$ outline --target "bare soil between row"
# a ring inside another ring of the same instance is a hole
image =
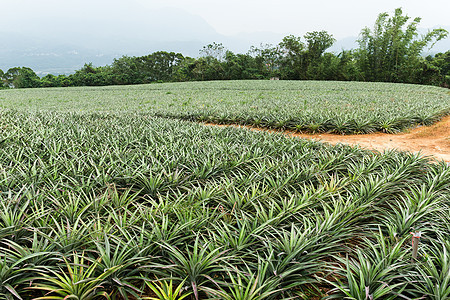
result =
[[[222,125],[207,123],[203,124],[210,126],[247,128],[251,130],[281,133],[288,136],[316,140],[334,145],[337,144],[345,144],[353,146],[357,145],[365,149],[372,150],[376,150],[381,152],[394,149],[401,151],[406,151],[415,153],[419,152],[426,156],[430,156],[448,163],[450,162],[450,115],[435,124],[430,126],[420,126],[401,133],[395,134],[378,133],[370,134],[346,135],[341,135],[324,133],[318,134],[307,134],[288,131],[277,131],[249,126],[235,125]]]

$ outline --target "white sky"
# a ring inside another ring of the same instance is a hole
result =
[[[316,30],[327,30],[338,38],[358,35],[361,29],[367,26],[372,27],[379,13],[384,12],[393,12],[395,8],[402,7],[404,13],[411,17],[422,17],[420,27],[450,26],[450,0],[325,0],[229,0],[225,1],[207,0],[137,0],[142,4],[149,7],[173,6],[201,16],[221,34],[230,35],[241,32],[270,31],[283,34],[289,34],[302,35],[306,32]]]
[[[174,7],[202,17],[221,34],[232,35],[242,32],[268,31],[284,35],[292,34],[300,36],[309,31],[318,30],[326,30],[338,39],[348,36],[357,36],[363,27],[372,27],[378,14],[382,12],[392,13],[396,7],[402,7],[404,12],[411,17],[423,17],[419,27],[450,26],[450,0],[349,0],[311,0],[307,1],[299,0],[230,0],[224,1],[206,0],[44,0],[0,0],[0,31],[7,21],[11,26],[14,22],[27,23],[27,14],[47,16],[57,15],[59,10],[73,11],[74,15],[83,18],[83,12],[89,11],[104,15],[110,13],[117,14],[121,11],[114,11],[115,7],[119,9],[128,3],[137,2],[149,9],[154,9],[166,7]]]

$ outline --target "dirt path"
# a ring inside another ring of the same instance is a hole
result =
[[[380,151],[391,149],[397,149],[402,151],[419,152],[419,151],[425,155],[433,156],[440,160],[450,162],[450,116],[447,116],[437,123],[431,126],[425,127],[423,126],[409,130],[408,132],[396,134],[389,134],[381,133],[358,135],[315,134],[302,134],[286,131],[285,134],[290,136],[318,140],[329,143],[334,145],[339,143],[353,145],[359,145],[363,148],[368,149],[374,149]],[[252,130],[273,131],[247,126],[239,126],[249,128]],[[210,126],[215,124],[206,124]],[[234,125],[224,125],[226,126],[232,126]]]

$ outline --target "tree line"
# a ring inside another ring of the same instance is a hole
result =
[[[357,49],[343,50],[338,54],[326,52],[336,41],[327,31],[317,31],[309,32],[302,37],[286,36],[278,45],[262,44],[258,47],[252,46],[246,54],[233,53],[220,43],[213,43],[203,47],[198,58],[187,57],[179,53],[160,51],[144,56],[136,57],[124,56],[113,61],[111,65],[96,67],[90,63],[85,65],[73,74],[56,76],[49,74],[41,78],[31,69],[26,67],[17,67],[9,69],[6,73],[0,70],[0,87],[29,88],[44,87],[92,86],[139,84],[158,82],[255,79],[310,80],[367,81],[377,81],[437,85],[450,88],[450,51],[424,57],[420,54],[429,49],[438,41],[447,37],[449,33],[443,29],[435,29],[420,37],[417,27],[421,18],[410,19],[398,7],[392,16],[384,12],[378,16],[373,29],[365,28],[361,31]]]

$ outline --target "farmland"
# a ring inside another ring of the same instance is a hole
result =
[[[450,111],[450,95],[446,89],[435,87],[415,85],[382,83],[300,81],[220,81],[216,82],[193,82],[127,86],[41,89],[0,91],[1,106],[5,108],[68,111],[111,111],[145,112],[155,115],[197,121],[204,121],[223,124],[238,124],[262,127],[310,132],[355,133],[367,133],[379,131],[391,133],[399,131],[417,124],[431,124]]]
[[[445,162],[431,161],[418,155],[394,151],[379,153],[341,145],[332,146],[273,133],[248,131],[243,129],[210,127],[184,120],[215,119],[228,111],[233,118],[264,116],[271,122],[306,116],[315,120],[331,120],[339,115],[350,121],[385,119],[399,126],[390,128],[400,131],[405,125],[429,122],[448,112],[450,94],[439,88],[391,84],[306,82],[301,87],[293,82],[212,82],[205,83],[161,84],[126,87],[16,90],[1,91],[0,132],[0,293],[11,299],[76,295],[81,299],[120,299],[132,296],[139,298],[180,287],[188,299],[306,299],[326,297],[364,299],[395,299],[399,297],[445,299],[450,296],[450,213],[450,168]],[[411,246],[411,233],[421,233],[416,259]]]

